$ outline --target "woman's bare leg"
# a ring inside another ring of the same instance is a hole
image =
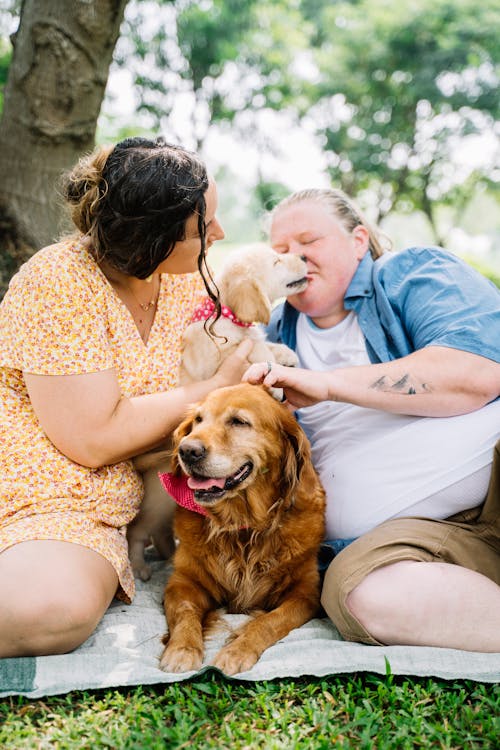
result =
[[[456,565],[434,562],[402,561],[378,569],[368,575],[347,597],[347,605],[354,616],[377,641],[389,645],[399,644],[436,646],[483,652],[500,652],[500,586],[480,573]]]
[[[59,654],[73,650],[90,636],[101,619],[113,598],[118,586],[118,577],[112,565],[101,555],[81,545],[66,542],[41,540],[24,542],[9,548],[0,554],[0,657]]]

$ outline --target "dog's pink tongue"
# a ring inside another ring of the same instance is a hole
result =
[[[188,487],[194,490],[201,489],[209,490],[211,487],[223,488],[225,483],[225,478],[211,478],[205,479],[197,478],[189,476],[187,480]]]

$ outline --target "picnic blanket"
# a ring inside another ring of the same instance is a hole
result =
[[[158,660],[162,651],[161,638],[166,629],[162,603],[163,588],[170,570],[163,562],[153,561],[154,576],[147,584],[137,580],[137,595],[132,605],[125,605],[115,599],[95,632],[82,646],[70,654],[54,656],[0,659],[0,696],[19,695],[33,698],[82,690],[176,682],[202,674],[211,668],[209,664],[227,636],[227,631],[218,633],[208,643],[204,665],[200,671],[181,674],[165,673],[158,668]],[[500,653],[486,654],[439,648],[394,646],[390,647],[370,646],[343,641],[335,627],[327,618],[312,620],[268,649],[252,669],[237,676],[238,680],[253,681],[302,676],[319,676],[366,671],[384,675],[390,673],[397,675],[430,676],[447,679],[468,679],[490,683],[500,681]],[[228,629],[239,626],[246,617],[241,615],[223,615]]]

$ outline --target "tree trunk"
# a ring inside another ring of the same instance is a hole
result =
[[[7,286],[9,278],[34,251],[52,242],[66,229],[64,206],[56,188],[61,174],[72,166],[82,154],[93,149],[97,121],[107,81],[109,68],[122,21],[127,0],[29,0],[23,0],[19,27],[15,36],[13,57],[5,90],[3,115],[0,127],[0,299]]]

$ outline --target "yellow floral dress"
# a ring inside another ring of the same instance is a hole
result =
[[[143,342],[128,310],[118,297],[94,260],[78,240],[66,240],[37,252],[15,275],[0,306],[0,552],[13,545],[28,540],[60,540],[80,544],[98,552],[114,566],[120,581],[118,596],[129,602],[135,593],[134,581],[128,557],[125,529],[137,512],[143,494],[142,481],[129,460],[93,470],[76,464],[56,449],[44,433],[32,408],[23,378],[23,372],[45,375],[79,374],[114,369],[123,395],[129,397],[170,389],[177,385],[182,336],[203,287],[199,274],[173,275],[163,274],[156,313],[147,344]]]

